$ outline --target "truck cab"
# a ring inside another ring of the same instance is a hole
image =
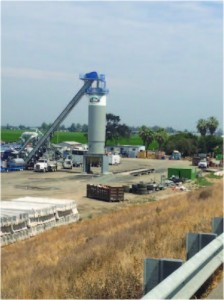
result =
[[[57,163],[56,161],[52,161],[44,158],[40,158],[34,166],[34,171],[37,172],[46,172],[51,171],[53,172],[57,170]]]

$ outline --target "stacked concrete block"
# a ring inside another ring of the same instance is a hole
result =
[[[1,213],[0,217],[1,223],[1,245],[4,245],[28,238],[53,227],[69,223],[79,221],[79,216],[75,200],[43,198],[26,197],[24,198],[14,199],[10,201],[1,201]]]

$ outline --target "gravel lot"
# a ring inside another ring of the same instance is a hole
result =
[[[27,196],[40,197],[46,197],[60,199],[73,199],[77,201],[78,210],[82,219],[91,218],[97,215],[121,208],[134,203],[138,203],[145,200],[150,197],[157,200],[173,195],[174,192],[170,189],[153,193],[148,195],[137,195],[129,193],[125,193],[125,201],[112,203],[86,198],[86,186],[88,183],[95,184],[107,184],[113,186],[120,186],[135,183],[142,181],[147,182],[153,181],[160,182],[162,174],[167,176],[167,168],[174,166],[190,166],[192,162],[186,161],[154,160],[147,159],[123,158],[120,165],[116,166],[109,166],[109,175],[100,175],[100,168],[92,168],[93,174],[83,174],[81,168],[73,168],[73,170],[64,170],[59,168],[58,172],[38,173],[31,171],[1,173],[1,200],[8,200]],[[145,168],[154,168],[155,172],[148,175],[138,176],[131,176],[129,171]]]

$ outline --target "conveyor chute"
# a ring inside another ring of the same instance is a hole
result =
[[[33,149],[29,154],[24,160],[25,160],[26,165],[32,162],[35,163],[38,158],[45,152],[47,147],[47,143],[50,139],[54,131],[56,131],[60,124],[61,124],[81,98],[87,91],[95,80],[98,82],[100,81],[102,82],[106,81],[103,74],[99,74],[96,72],[91,72],[81,75],[80,74],[80,79],[84,81],[84,84],[73,98],[66,107],[57,118],[52,125],[44,135],[42,136]]]

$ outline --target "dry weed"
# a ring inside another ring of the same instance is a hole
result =
[[[223,215],[222,208],[222,182],[214,186],[193,192],[180,195],[159,201],[132,206],[94,219],[53,229],[31,239],[2,248],[2,298],[7,299],[11,298],[30,299],[40,298],[51,299],[57,298],[62,299],[74,298],[95,299],[120,298],[118,299],[138,298],[142,297],[143,277],[143,260],[147,257],[153,257],[157,258],[164,257],[185,259],[185,237],[188,232],[211,232],[211,221],[212,217]]]

